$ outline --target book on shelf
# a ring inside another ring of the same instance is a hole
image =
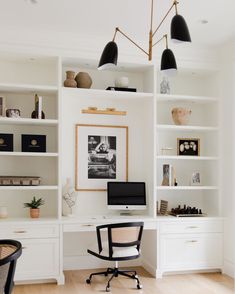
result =
[[[163,164],[163,175],[162,186],[175,186],[176,182],[175,172],[174,167],[170,164]]]

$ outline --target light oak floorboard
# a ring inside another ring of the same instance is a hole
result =
[[[234,280],[228,276],[217,273],[193,274],[171,275],[165,276],[161,279],[155,279],[148,273],[144,269],[139,267],[140,268],[136,268],[141,282],[143,286],[143,289],[137,291],[135,281],[124,277],[114,278],[111,283],[111,293],[116,294],[124,293],[127,294],[154,294],[152,293],[161,294],[228,294],[235,293],[234,288]],[[107,281],[107,277],[101,276],[94,276],[90,285],[85,282],[91,272],[95,270],[78,270],[76,271],[65,271],[65,285],[58,286],[53,284],[16,285],[12,294],[72,294],[79,293],[83,294],[100,293],[106,293],[105,289]]]

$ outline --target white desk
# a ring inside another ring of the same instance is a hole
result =
[[[164,272],[170,272],[198,270],[212,270],[216,269],[221,270],[223,267],[222,251],[223,237],[223,219],[216,217],[206,217],[200,218],[196,217],[184,218],[176,218],[171,216],[154,218],[146,216],[96,216],[92,217],[80,217],[72,218],[66,217],[62,218],[62,229],[64,233],[81,232],[90,232],[95,231],[97,225],[112,223],[136,221],[144,221],[144,233],[142,243],[142,253],[141,264],[152,274],[160,278]]]
[[[146,216],[95,216],[91,217],[63,217],[62,219],[63,231],[64,233],[69,232],[82,232],[95,231],[96,226],[98,225],[112,223],[126,222],[139,221],[143,221],[144,223],[144,229],[154,230],[158,227],[157,226],[156,218],[154,218]]]

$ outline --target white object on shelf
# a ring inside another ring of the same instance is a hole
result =
[[[218,190],[218,186],[157,186],[157,190]]]
[[[178,131],[199,131],[203,132],[212,131],[218,131],[219,129],[218,127],[202,126],[189,126],[175,125],[161,124],[157,124],[157,129],[160,130]]]
[[[14,156],[31,157],[58,157],[59,154],[58,153],[46,152],[0,152],[0,156]]]
[[[180,155],[182,156],[174,155],[157,155],[157,159],[160,160],[200,160],[198,161],[203,160],[209,160],[207,161],[212,160],[212,161],[215,160],[219,160],[219,157],[213,156],[186,156]]]
[[[14,118],[0,117],[0,124],[19,125],[37,125],[54,126],[58,125],[58,120],[56,119],[40,119],[22,118]]]

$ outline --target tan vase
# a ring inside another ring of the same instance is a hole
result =
[[[37,208],[32,209],[34,208],[30,208],[30,217],[33,218],[39,218],[40,214],[40,210],[41,209]]]
[[[75,80],[75,72],[73,71],[66,71],[66,80],[64,82],[64,86],[67,87],[71,87],[76,88],[77,86],[77,82]]]
[[[87,72],[80,72],[76,75],[75,79],[77,83],[77,87],[80,88],[90,88],[92,84],[92,80],[90,76]]]
[[[172,111],[172,116],[173,120],[176,125],[187,125],[189,121],[190,116],[192,111],[190,110],[184,109],[186,108],[182,108],[178,107],[180,108],[173,108]]]

